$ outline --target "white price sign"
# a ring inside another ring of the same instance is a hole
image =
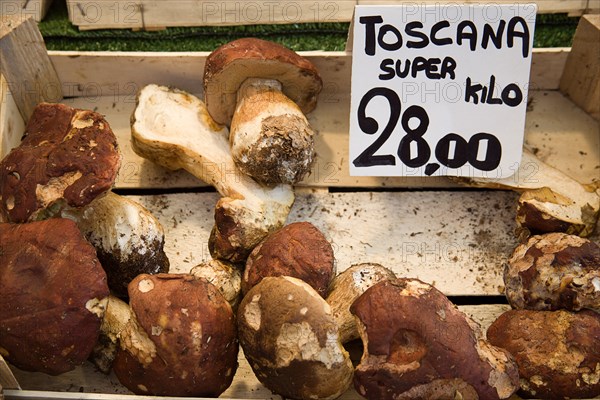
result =
[[[498,5],[415,4],[392,6],[356,6],[353,39],[352,88],[350,123],[350,174],[354,176],[464,176],[498,178],[511,176],[521,159],[535,20],[537,9],[536,4]]]

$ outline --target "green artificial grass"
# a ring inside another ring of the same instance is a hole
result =
[[[159,31],[135,31],[128,29],[120,29],[85,31],[80,31],[69,22],[65,0],[54,0],[47,17],[38,25],[49,50],[112,51],[211,51],[220,45],[241,37],[257,37],[278,42],[296,51],[318,50],[331,51],[344,50],[347,38],[349,23],[324,23],[209,27],[169,28]],[[579,18],[570,18],[562,15],[540,14],[537,21],[534,42],[534,47],[570,47],[573,37]]]

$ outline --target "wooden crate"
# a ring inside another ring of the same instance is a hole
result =
[[[344,52],[309,52],[302,54],[314,62],[322,75],[325,86],[316,110],[308,117],[319,132],[317,150],[319,157],[312,174],[297,188],[297,199],[288,221],[311,221],[325,233],[333,245],[339,272],[358,262],[378,262],[394,270],[398,276],[419,278],[434,285],[456,301],[477,304],[460,306],[485,328],[501,313],[508,309],[503,300],[502,267],[517,243],[514,220],[517,195],[508,191],[466,190],[458,188],[445,178],[355,178],[348,175],[348,142],[350,55]],[[202,96],[202,73],[208,53],[106,53],[53,51],[48,54],[61,82],[66,104],[76,107],[93,109],[105,115],[118,138],[123,155],[123,165],[115,188],[146,206],[165,227],[166,249],[173,272],[186,272],[209,256],[207,244],[218,194],[208,191],[188,190],[204,184],[185,172],[169,172],[135,155],[131,149],[129,119],[134,108],[136,92],[148,83],[171,85]],[[558,49],[535,49],[533,56],[530,98],[526,126],[526,145],[535,150],[540,159],[583,182],[600,177],[600,139],[598,122],[557,90],[571,49]],[[125,399],[129,393],[112,375],[105,376],[87,364],[57,378],[11,368],[23,390],[16,390],[5,383],[4,394],[7,399]],[[24,123],[6,83],[0,86],[0,157],[18,144]],[[267,398],[278,399],[258,382],[241,353],[240,365],[233,384],[221,397],[244,399]],[[353,389],[340,398],[346,400],[361,398]],[[535,179],[535,168],[532,164],[531,177]],[[600,233],[596,232],[594,240],[599,240]]]
[[[452,0],[339,0],[335,1],[325,0],[282,0],[276,1],[200,0],[67,0],[70,21],[83,30],[113,28],[153,29],[180,26],[208,26],[305,23],[314,22],[349,22],[352,18],[354,6],[365,4],[393,4],[406,3],[457,4]],[[585,13],[600,11],[600,2],[595,0],[463,0],[459,3],[490,3],[490,7],[496,4],[537,3],[540,13],[567,13],[572,16],[579,16]]]
[[[12,16],[16,15],[30,17],[34,18],[37,21],[41,21],[45,16],[53,0],[0,0],[0,16]]]

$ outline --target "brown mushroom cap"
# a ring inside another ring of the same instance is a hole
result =
[[[244,295],[264,278],[268,276],[291,276],[302,280],[310,285],[323,297],[327,296],[330,284],[335,275],[334,255],[332,247],[323,234],[312,224],[308,222],[298,222],[287,225],[270,235],[254,248],[247,260],[242,282],[242,291]]]
[[[238,89],[247,78],[266,78],[279,80],[283,87],[283,93],[298,105],[305,114],[309,113],[316,107],[317,97],[322,88],[322,81],[315,66],[309,61],[288,48],[272,42],[254,38],[244,38],[233,41],[218,48],[207,58],[204,73],[204,82],[205,100],[209,113],[216,122],[225,125],[230,125],[236,106]]]
[[[66,372],[81,364],[87,359],[99,336],[101,322],[109,292],[106,280],[106,275],[96,257],[95,249],[86,241],[72,220],[57,219],[21,224],[0,224],[0,353],[16,366],[22,369],[43,372],[54,375]]]
[[[396,279],[381,282],[371,287],[355,301],[350,310],[356,315],[359,332],[365,348],[361,361],[355,372],[354,383],[358,392],[366,398],[379,400],[394,399],[416,386],[442,384],[464,396],[471,390],[460,389],[460,380],[475,390],[481,399],[508,399],[519,387],[517,368],[508,352],[492,346],[485,341],[478,325],[454,306],[443,294],[433,287],[418,280],[408,279]]]
[[[91,111],[74,109],[62,104],[41,103],[35,109],[26,127],[26,136],[18,147],[12,150],[0,163],[0,216],[9,222],[22,222],[39,218],[41,213],[50,207],[67,205],[73,207],[82,207],[111,188],[116,178],[120,163],[116,137],[102,115]]]
[[[118,353],[113,368],[121,383],[136,394],[143,394],[178,396],[219,396],[231,383],[237,367],[238,346],[234,316],[229,304],[215,286],[202,279],[198,279],[188,274],[163,274],[151,275],[143,274],[134,279],[129,285],[130,305],[141,328],[155,345],[155,352],[137,357],[137,352],[128,349],[126,344]]]
[[[553,310],[564,309],[576,311],[586,308],[600,311],[600,247],[595,243],[577,236],[560,233],[532,236],[525,244],[518,245],[505,268],[504,277],[507,298],[512,306],[519,309],[546,310]]]
[[[550,398],[554,399],[571,398],[594,398],[600,395],[600,315],[591,311],[572,313],[564,310],[556,311],[511,310],[501,315],[488,329],[487,336],[490,342],[507,350],[515,357],[521,378],[521,389],[529,396],[536,398]]]
[[[348,354],[339,341],[338,330],[329,305],[325,301],[312,287],[297,278],[287,277],[267,277],[251,289],[241,302],[238,311],[238,328],[240,340],[244,353],[257,377],[266,387],[285,398],[300,399],[332,399],[337,397],[347,389],[351,381],[353,367]]]

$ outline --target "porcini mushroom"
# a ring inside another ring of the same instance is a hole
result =
[[[512,306],[519,309],[544,310],[553,310],[564,309],[572,311],[578,311],[582,309],[590,309],[600,312],[600,246],[592,241],[573,235],[569,235],[562,233],[552,233],[532,237],[524,244],[519,245],[514,251],[505,268],[504,277],[507,298]]]
[[[56,218],[49,220],[19,224],[0,223],[0,285],[2,292],[0,296],[0,354],[20,369],[43,372],[54,375],[70,371],[87,359],[99,336],[101,323],[109,293],[105,274],[96,256],[95,250],[85,239],[72,220]]]
[[[270,188],[263,187],[251,178],[238,170],[231,156],[227,136],[227,129],[216,124],[209,115],[203,102],[188,93],[155,85],[148,85],[138,93],[138,104],[132,116],[132,145],[137,154],[172,170],[183,168],[205,182],[214,186],[223,197],[217,203],[215,213],[215,226],[212,231],[209,247],[214,258],[236,263],[244,262],[252,249],[271,232],[283,226],[294,201],[293,189],[288,185],[280,185]]]
[[[331,245],[322,232],[309,222],[298,222],[287,225],[271,234],[255,247],[247,259],[242,281],[242,290],[243,296],[266,276],[291,276],[302,280],[310,285],[323,297],[327,296],[330,284],[335,274],[335,267],[333,250]]]
[[[204,75],[205,102],[211,115],[219,124],[231,125],[230,140],[233,158],[240,169],[260,182],[271,184],[283,183],[292,184],[299,182],[310,171],[314,158],[314,140],[315,132],[304,115],[316,108],[317,97],[322,88],[322,81],[315,67],[311,62],[285,47],[275,43],[253,38],[244,38],[233,41],[218,48],[207,58]]]
[[[332,282],[330,288],[330,292],[326,299],[332,308],[334,318],[339,328],[340,342],[345,343],[359,338],[355,317],[350,313],[350,308],[354,301],[370,287],[383,280],[396,278],[394,272],[377,263],[363,263],[353,265],[335,277]]]
[[[136,336],[120,334],[120,347],[112,368],[121,383],[136,394],[175,396],[217,397],[230,386],[237,367],[238,345],[234,315],[228,302],[212,284],[188,274],[164,274],[150,275],[144,274],[135,278],[129,285],[130,308],[135,319],[127,326],[135,331]],[[146,343],[142,348],[140,342]]]
[[[35,109],[26,127],[25,137],[19,146],[13,149],[0,163],[0,218],[8,222],[22,222],[42,219],[56,214],[65,206],[78,208],[84,206],[111,188],[116,178],[120,163],[120,156],[117,145],[117,141],[107,121],[99,114],[91,111],[75,109],[62,104],[40,103]]]
[[[240,343],[246,357],[259,381],[275,393],[287,398],[296,399],[334,399],[347,390],[352,378],[353,367],[348,354],[339,341],[338,328],[333,317],[331,308],[321,296],[308,284],[296,278],[282,276],[278,277],[266,277],[249,291],[240,304],[238,311],[238,327]]]
[[[190,270],[190,274],[198,278],[203,278],[215,286],[229,303],[234,311],[236,310],[240,300],[241,288],[241,273],[236,267],[229,263],[222,261],[213,259],[202,263],[194,267]]]
[[[122,298],[127,298],[127,289],[129,282],[142,273],[152,274],[168,272],[169,266],[169,261],[164,251],[164,232],[161,224],[146,208],[131,199],[110,192],[80,209],[64,209],[60,215],[75,221],[88,240],[96,249],[98,257],[107,274],[109,287],[114,294]]]
[[[600,395],[600,314],[588,310],[575,313],[562,310],[551,311],[512,310],[503,314],[488,328],[487,337],[490,342],[509,351],[515,358],[519,368],[522,392],[529,397],[548,399],[595,398]]]
[[[358,392],[368,399],[383,400],[401,398],[421,399],[420,393],[437,392],[441,398],[486,399],[507,399],[519,388],[517,367],[509,353],[491,345],[485,340],[478,324],[461,312],[440,292],[430,285],[415,279],[396,279],[383,281],[368,289],[352,304],[351,311],[357,318],[358,329],[365,349],[360,363],[355,371],[354,384]],[[478,397],[469,396],[474,390]],[[412,390],[416,397],[408,397]]]
[[[512,189],[523,193],[518,202],[517,215],[516,219],[519,226],[525,230],[525,235],[555,232],[562,232],[586,237],[593,233],[600,213],[600,192],[596,184],[583,184],[554,168],[544,163],[528,151],[524,150],[522,160],[516,173],[511,177],[500,179],[488,179],[478,178],[458,179],[462,182],[479,187]],[[536,171],[533,177],[528,168]]]

